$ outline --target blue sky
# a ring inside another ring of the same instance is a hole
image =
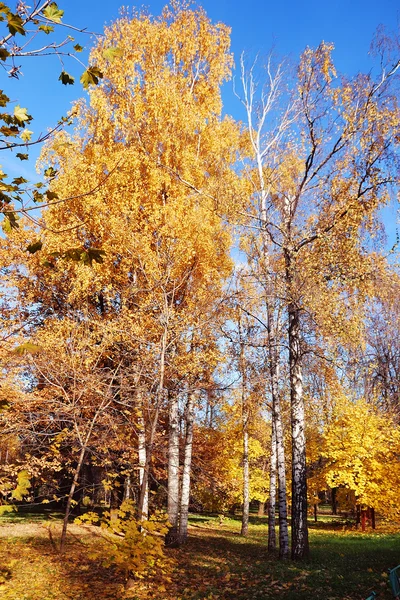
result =
[[[351,74],[359,70],[369,70],[368,50],[371,40],[378,25],[383,24],[392,30],[397,28],[400,20],[400,0],[329,0],[277,0],[273,2],[269,0],[203,0],[202,5],[212,20],[224,22],[232,28],[232,49],[236,58],[244,51],[253,54],[258,52],[266,53],[273,47],[279,55],[288,55],[295,59],[307,45],[316,46],[323,40],[335,43],[334,59],[340,71]],[[28,58],[21,64],[24,76],[20,81],[10,80],[2,84],[22,106],[27,106],[35,118],[31,128],[41,131],[52,125],[70,106],[71,101],[84,93],[79,83],[74,86],[64,86],[57,80],[62,67],[55,56],[39,58]],[[79,27],[86,27],[91,31],[101,32],[105,24],[118,17],[120,0],[59,0],[59,6],[65,10],[64,21]],[[236,116],[241,106],[231,101],[228,84],[226,96],[226,110]],[[154,0],[146,4],[152,14],[159,14],[165,2],[161,0]],[[65,69],[79,77],[79,67],[67,58]],[[93,41],[90,36],[76,36],[81,44],[89,47]],[[42,33],[43,42],[51,39]]]
[[[339,70],[350,75],[358,71],[369,71],[371,64],[368,57],[369,46],[377,27],[382,24],[392,31],[398,29],[400,20],[400,0],[309,0],[204,0],[201,4],[213,21],[221,21],[232,27],[232,49],[237,60],[242,51],[252,54],[269,52],[272,47],[280,55],[288,55],[295,60],[306,46],[316,46],[323,40],[335,43],[334,61]],[[27,109],[35,117],[29,128],[36,133],[44,131],[55,123],[70,107],[72,101],[85,94],[78,81],[74,86],[64,86],[57,80],[62,67],[55,57],[28,58],[21,62],[24,75],[20,80],[10,80],[3,75],[3,87],[11,98]],[[105,25],[118,17],[120,0],[59,0],[59,7],[65,10],[64,21],[100,33]],[[4,170],[10,174],[25,172],[32,176],[33,167],[32,163],[22,163],[12,155],[3,153],[1,159]],[[223,87],[225,110],[236,117],[241,117],[241,106],[232,93],[232,83]],[[158,15],[166,2],[159,0],[153,0],[145,4],[153,15]],[[80,67],[67,58],[64,69],[72,73],[79,79]],[[79,42],[89,48],[93,40],[90,36],[76,36]],[[395,221],[396,214],[392,212],[390,221]],[[42,43],[50,39],[42,34]],[[30,153],[35,156],[38,150],[34,150]]]

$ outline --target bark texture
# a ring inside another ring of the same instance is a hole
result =
[[[179,539],[180,543],[185,543],[187,538],[188,521],[188,517],[190,494],[191,466],[192,456],[193,432],[194,412],[194,397],[191,393],[188,398],[185,417],[186,417],[186,429],[184,455],[184,462],[182,480],[182,485],[180,511],[179,534]]]

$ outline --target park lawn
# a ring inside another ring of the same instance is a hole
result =
[[[112,568],[104,568],[98,559],[91,558],[91,548],[99,546],[96,528],[71,525],[66,555],[60,557],[56,550],[56,543],[60,528],[59,520],[27,516],[23,518],[0,518],[0,599],[11,600],[121,600],[128,598],[135,600],[155,599],[160,600],[257,600],[278,598],[284,600],[364,600],[372,590],[378,591],[378,600],[389,600],[392,596],[388,587],[387,569],[400,563],[400,532],[381,528],[377,532],[361,533],[327,517],[315,524],[310,523],[311,559],[302,563],[282,562],[266,551],[266,519],[253,517],[248,538],[240,537],[240,520],[192,516],[189,541],[183,548],[166,550],[173,563],[170,581],[137,581],[127,593],[124,588],[124,578]]]

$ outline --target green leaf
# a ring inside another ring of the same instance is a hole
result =
[[[92,66],[87,69],[81,76],[80,81],[86,90],[90,84],[97,85],[99,81],[99,79],[103,78],[103,73],[99,70],[97,66]]]
[[[64,14],[64,10],[59,9],[56,3],[54,2],[47,7],[43,10],[43,15],[49,20],[57,23],[61,23],[61,20]]]
[[[38,241],[28,245],[26,249],[29,253],[33,254],[42,249],[43,245],[42,241],[38,240]]]
[[[25,35],[26,33],[23,26],[23,22],[21,17],[19,15],[9,12],[7,15],[8,24],[7,26],[12,36],[16,35],[16,33],[20,33],[21,35]]]
[[[12,491],[11,497],[16,500],[22,500],[24,496],[28,495],[28,491],[31,486],[28,471],[24,470],[18,473],[17,480],[18,480],[17,487]]]
[[[0,516],[2,516],[5,514],[9,513],[16,512],[17,509],[12,505],[7,505],[5,504],[0,506]]]
[[[105,49],[102,54],[105,59],[110,61],[111,62],[117,58],[117,57],[121,57],[123,54],[123,50],[117,47],[110,47],[106,49]]]
[[[77,262],[81,261],[82,254],[84,251],[80,248],[71,248],[65,252],[64,257],[71,260],[75,262]]]
[[[42,31],[46,34],[48,35],[49,33],[54,32],[54,27],[50,25],[40,25],[38,29]]]
[[[52,167],[48,167],[44,172],[45,177],[52,178],[56,175],[58,171],[56,170]]]
[[[5,61],[10,55],[10,54],[6,48],[0,47],[0,60]]]
[[[49,190],[47,190],[46,193],[47,199],[50,200],[58,199],[59,197],[57,193]]]
[[[15,348],[13,352],[18,355],[22,355],[26,353],[35,354],[39,352],[40,351],[40,347],[30,342],[27,342]]]
[[[74,77],[64,71],[62,71],[59,77],[59,81],[60,81],[65,85],[70,85],[74,84]]]
[[[73,46],[74,50],[77,52],[82,52],[84,48],[79,44],[77,44]]]
[[[0,107],[5,107],[9,101],[10,100],[8,96],[4,94],[2,90],[0,92]]]
[[[18,158],[22,161],[23,160],[28,160],[29,156],[28,154],[24,153],[17,153],[16,156]]]
[[[17,214],[12,211],[5,211],[4,213],[5,217],[1,225],[4,232],[8,234],[12,232],[13,229],[17,229],[19,227],[18,222],[17,222],[19,218]]]

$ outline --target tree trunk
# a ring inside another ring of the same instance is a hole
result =
[[[138,418],[138,447],[139,469],[139,481],[140,487],[139,502],[140,504],[140,497],[143,493],[143,500],[142,507],[140,511],[142,520],[148,520],[148,480],[146,480],[146,485],[144,485],[144,476],[146,464],[146,441],[145,422],[142,413],[142,408],[140,414]]]
[[[168,503],[167,510],[170,527],[166,539],[167,545],[175,545],[178,541],[179,498],[179,406],[178,397],[175,393],[170,399],[169,416],[168,458]]]
[[[356,507],[356,528],[357,530],[361,522],[361,508],[359,504],[357,504]]]
[[[331,489],[332,505],[332,515],[337,515],[337,499],[336,501],[337,488],[333,488]]]
[[[60,542],[60,553],[63,554],[65,547],[67,531],[69,517],[74,493],[79,480],[79,476],[83,462],[86,451],[86,445],[81,450],[81,451],[76,468],[75,468],[73,481],[68,495],[63,524],[62,532]]]
[[[194,394],[189,394],[186,409],[186,433],[185,438],[184,461],[182,480],[181,502],[180,511],[179,534],[179,542],[184,544],[187,538],[188,520],[190,493],[191,466],[192,454],[194,411]]]
[[[373,530],[374,528],[374,531],[376,527],[375,510],[376,509],[372,508],[370,509],[371,513],[371,524]]]
[[[276,464],[278,479],[278,503],[279,525],[279,557],[283,559],[287,558],[289,554],[289,538],[287,516],[286,474],[284,440],[280,401],[278,386],[278,365],[276,352],[273,357],[274,361],[271,365],[271,382],[273,406],[273,420],[275,424],[276,452]]]
[[[318,513],[318,504],[316,503],[314,503],[314,522],[317,522],[318,516],[317,517]]]
[[[167,345],[168,331],[168,323],[167,323],[162,334],[160,348],[160,369],[158,386],[156,394],[155,410],[152,421],[151,426],[148,444],[145,447],[146,454],[140,493],[138,510],[139,518],[144,520],[145,516],[144,509],[146,506],[146,497],[148,494],[148,484],[150,464],[152,456],[155,437],[157,428],[161,402],[163,397],[164,389],[165,365],[165,361]]]
[[[244,415],[243,418],[243,512],[242,517],[241,536],[247,536],[248,532],[249,518],[249,453],[249,436],[247,426],[247,415]]]
[[[307,514],[307,494],[306,461],[305,422],[301,360],[301,350],[299,310],[295,304],[290,302],[288,307],[289,327],[289,354],[290,372],[291,406],[292,450],[292,559],[301,559],[307,557],[309,553]]]
[[[258,514],[259,517],[264,516],[265,512],[265,502],[259,501]]]
[[[270,472],[269,500],[268,507],[268,550],[272,551],[276,549],[275,513],[276,511],[276,449],[276,430],[274,418],[272,418],[271,445]]]
[[[284,441],[279,390],[279,369],[278,334],[279,329],[277,319],[275,319],[275,328],[273,314],[267,297],[266,301],[267,311],[267,322],[268,344],[272,405],[272,418],[275,428],[276,450],[276,466],[278,481],[278,503],[279,525],[279,557],[283,559],[287,558],[289,554],[289,540],[287,515],[286,473]]]
[[[361,511],[361,523],[362,531],[365,532],[366,528],[367,511],[364,509],[362,510]]]
[[[129,473],[125,478],[124,483],[124,489],[123,500],[125,501],[130,499],[131,495],[131,477]]]

